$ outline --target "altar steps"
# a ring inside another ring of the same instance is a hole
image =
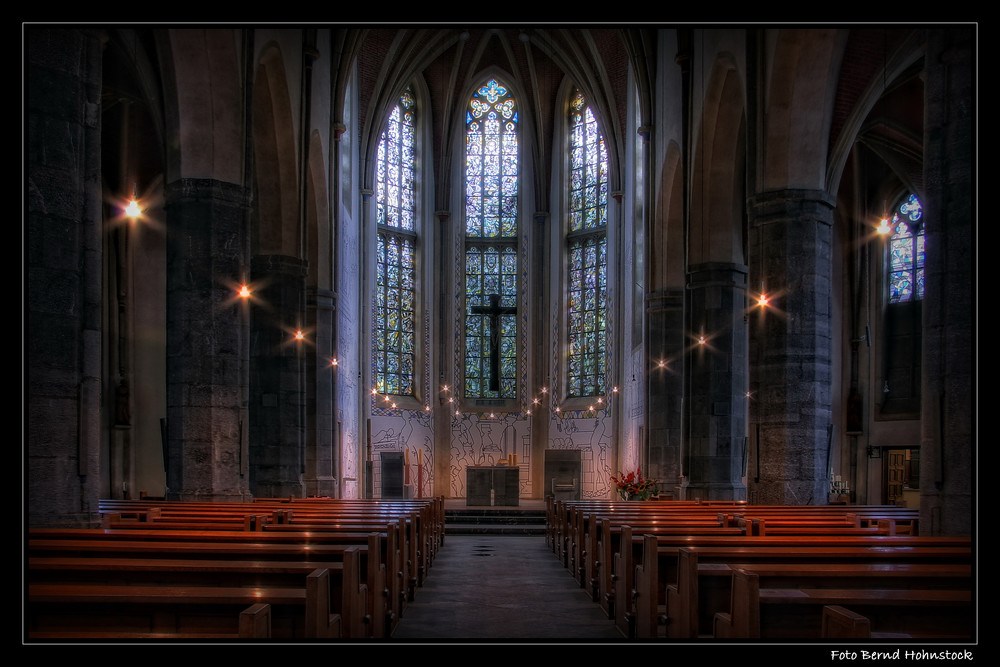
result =
[[[532,535],[545,536],[545,509],[529,509],[512,507],[485,508],[445,509],[445,535]]]

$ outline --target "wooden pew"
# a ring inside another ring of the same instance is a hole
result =
[[[699,550],[682,548],[678,553],[677,581],[666,588],[665,619],[667,637],[689,639],[703,637],[711,633],[712,620],[716,612],[728,610],[731,594],[732,569],[741,568],[766,578],[768,585],[798,585],[803,582],[838,582],[830,585],[894,588],[918,585],[922,588],[963,586],[972,589],[972,566],[968,555],[926,559],[940,562],[917,562],[909,552],[882,549],[845,554],[843,548],[833,547],[839,551],[829,553],[817,548],[788,550],[784,554],[749,557],[745,553],[704,550],[704,562],[699,562]]]
[[[638,637],[655,637],[665,621],[667,637],[690,638],[710,633],[712,609],[699,611],[699,600],[703,599],[700,575],[713,574],[733,563],[836,563],[851,565],[868,563],[955,564],[971,567],[972,553],[969,538],[934,538],[877,536],[865,537],[748,537],[728,545],[717,540],[712,543],[667,544],[654,535],[643,536],[641,563],[636,568],[634,595]]]
[[[370,606],[373,610],[383,607],[385,619],[381,624],[389,636],[401,618],[408,602],[414,599],[418,579],[413,574],[415,553],[409,553],[405,519],[401,518],[397,523],[384,526],[382,532],[376,533],[379,527],[375,525],[337,522],[333,523],[328,522],[269,524],[264,527],[265,533],[291,534],[312,534],[326,536],[346,533],[351,534],[358,530],[368,531],[370,535],[377,534],[385,538],[368,544],[370,549],[380,549],[380,555],[376,563],[381,563],[383,574],[374,568],[368,570],[371,601]],[[374,597],[384,598],[384,602]]]
[[[904,633],[882,632],[872,633],[870,620],[864,616],[839,605],[825,605],[822,610],[821,631],[821,639],[826,640],[863,639],[867,640],[874,639],[907,639],[913,638]]]
[[[301,585],[284,587],[230,587],[214,585],[177,586],[80,582],[28,582],[25,615],[29,638],[53,638],[62,634],[79,638],[83,636],[133,638],[143,634],[164,637],[242,637],[270,617],[270,636],[276,638],[335,638],[341,636],[341,616],[330,611],[330,570],[318,568],[305,577]]]
[[[547,504],[546,520],[548,537],[554,552],[561,557],[565,566],[570,567],[571,551],[574,541],[583,544],[587,518],[597,519],[605,517],[618,519],[619,524],[634,521],[639,517],[654,518],[658,515],[676,516],[680,513],[692,519],[714,518],[720,508],[733,510],[746,506],[743,501],[663,501],[635,502],[611,500],[594,500],[570,501],[562,500]]]
[[[52,556],[29,556],[27,560],[27,576],[31,583],[63,583],[116,585],[207,586],[248,587],[259,588],[300,586],[313,571],[329,570],[330,613],[338,614],[341,620],[340,637],[364,638],[367,631],[368,588],[361,578],[361,548],[350,547],[339,562],[318,562],[285,560],[273,561],[247,559],[229,560],[202,558],[187,559],[150,557],[130,558],[93,555]]]
[[[614,538],[624,524],[631,526],[635,535],[646,532],[668,534],[742,534],[746,529],[740,526],[727,527],[722,525],[717,517],[709,516],[702,517],[683,514],[674,514],[663,516],[610,516],[582,514],[578,520],[578,525],[572,545],[569,567],[582,588],[588,586],[595,597],[599,594],[599,565],[601,557],[610,566],[610,544],[609,537]]]
[[[929,640],[970,640],[973,634],[972,591],[968,588],[884,588],[860,587],[854,588],[808,587],[771,588],[760,586],[760,574],[744,569],[733,569],[731,611],[715,613],[712,634],[716,639],[820,639],[822,634],[822,620],[825,606],[837,606],[850,609],[867,617],[873,630]]]
[[[283,533],[232,531],[195,531],[35,528],[28,532],[28,556],[55,556],[80,555],[150,559],[279,560],[317,562],[328,565],[336,573],[336,563],[342,562],[348,552],[357,552],[361,579],[365,587],[364,597],[366,601],[361,617],[366,636],[387,637],[391,631],[385,624],[391,620],[392,602],[389,598],[385,564],[381,561],[385,550],[386,533]],[[349,630],[355,627],[353,618],[348,620]]]
[[[701,502],[677,501],[643,502],[595,501],[553,501],[547,508],[547,521],[551,523],[547,530],[553,549],[582,585],[586,585],[583,573],[587,567],[582,555],[586,550],[592,528],[601,518],[607,518],[618,524],[681,522],[717,521],[726,526],[736,527],[740,521],[768,520],[781,533],[791,534],[791,529],[833,527],[849,528],[853,526],[867,528],[872,532],[883,531],[916,534],[916,513],[912,510],[890,506],[749,506],[741,501],[723,501]],[[890,523],[877,525],[878,520]]]
[[[271,607],[265,603],[255,603],[240,613],[238,620],[238,628],[235,634],[227,632],[151,632],[104,626],[97,630],[28,630],[28,640],[92,640],[96,641],[113,639],[137,641],[152,640],[217,640],[232,641],[263,640],[271,638]]]
[[[358,524],[358,530],[365,530],[364,524],[395,522],[405,518],[406,523],[398,539],[402,551],[408,554],[410,600],[414,588],[421,586],[443,537],[443,497],[428,501],[347,501],[315,498],[271,500],[259,499],[252,503],[210,503],[194,501],[100,500],[101,512],[106,515],[105,527],[124,527],[134,525],[127,521],[133,517],[140,523],[158,527],[172,522],[174,528],[189,530],[217,530],[238,529],[241,521],[245,530],[261,530],[275,525],[323,523]]]
[[[647,534],[667,539],[696,540],[719,537],[739,538],[744,535],[743,529],[736,527],[713,526],[707,527],[650,526],[614,525],[609,519],[601,519],[595,537],[593,572],[596,580],[598,601],[609,618],[615,620],[620,630],[627,633],[633,626],[632,605],[635,567],[641,562],[642,544],[640,535]]]
[[[547,499],[546,513],[547,535],[553,549],[568,565],[570,561],[568,546],[581,532],[578,522],[581,513],[596,517],[606,516],[619,519],[619,524],[636,520],[633,516],[653,519],[682,513],[692,516],[717,516],[734,527],[739,518],[777,519],[779,523],[792,520],[831,521],[861,527],[874,526],[880,519],[893,523],[894,532],[917,535],[918,510],[890,505],[817,505],[797,506],[775,505],[749,505],[743,501],[686,501],[626,502],[610,500],[558,501]]]

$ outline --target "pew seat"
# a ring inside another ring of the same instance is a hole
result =
[[[969,640],[973,636],[972,591],[968,588],[884,588],[878,587],[834,588],[778,588],[760,587],[759,574],[742,569],[733,569],[731,607],[729,612],[717,612],[713,619],[713,637],[717,639],[776,639],[817,640],[821,638],[824,607],[835,606],[850,609],[868,618],[872,630],[928,640]]]
[[[52,637],[60,633],[103,633],[108,636],[118,633],[123,637],[146,633],[183,636],[241,636],[245,631],[243,616],[258,604],[268,604],[270,617],[270,638],[336,638],[342,635],[341,616],[330,612],[330,586],[328,569],[316,569],[305,578],[300,586],[279,587],[179,586],[116,584],[81,582],[29,582],[26,593],[26,625],[29,638]]]

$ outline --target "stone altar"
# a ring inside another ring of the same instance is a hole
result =
[[[519,506],[519,468],[515,466],[470,466],[466,468],[467,475],[466,488],[467,506]]]

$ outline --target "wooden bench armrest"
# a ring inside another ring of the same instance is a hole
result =
[[[871,638],[870,622],[868,618],[840,605],[827,605],[823,607],[821,633],[821,638]]]
[[[258,603],[249,607],[240,614],[239,621],[239,634],[242,639],[250,639],[271,638],[271,608],[269,604],[263,603]]]

